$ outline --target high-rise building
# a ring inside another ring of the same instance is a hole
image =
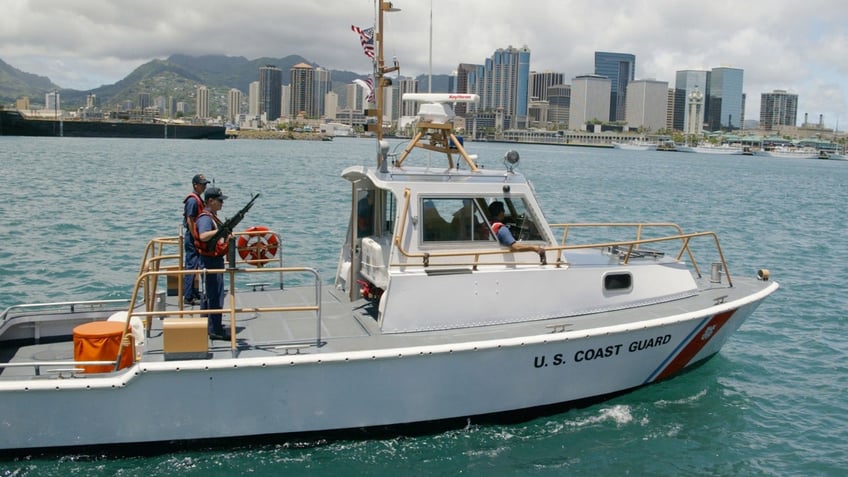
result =
[[[151,106],[150,94],[142,92],[138,94],[138,102],[137,106],[139,110],[143,111],[147,108]]]
[[[789,93],[785,90],[774,90],[772,93],[761,93],[760,118],[760,128],[767,130],[771,130],[776,129],[780,126],[796,126],[797,122],[797,115],[798,95]]]
[[[328,119],[335,119],[337,115],[339,108],[339,97],[334,91],[330,91],[325,94],[324,107],[324,116]]]
[[[744,118],[743,81],[744,73],[742,69],[726,67],[720,67],[711,69],[709,89],[706,93],[708,104],[707,108],[709,112],[707,119],[708,128],[713,131],[741,129]]]
[[[291,105],[289,111],[291,117],[295,117],[301,114],[309,118],[313,118],[317,116],[315,111],[314,96],[314,91],[315,81],[314,77],[315,69],[310,65],[306,63],[300,63],[293,66],[290,71]]]
[[[196,117],[201,119],[205,119],[209,117],[209,93],[207,87],[202,85],[197,88],[196,93]]]
[[[609,121],[624,121],[625,117],[627,86],[635,78],[635,55],[627,53],[603,52],[596,51],[594,56],[595,74],[610,79],[611,83]]]
[[[511,47],[496,50],[491,57],[485,61],[483,76],[483,82],[480,92],[481,99],[480,110],[492,112],[502,111],[505,121],[514,128],[526,127],[529,96],[529,67],[531,52],[528,47],[516,48]]]
[[[655,132],[666,128],[668,111],[667,107],[668,101],[668,82],[649,79],[632,81],[628,84],[626,94],[625,121],[630,128],[639,128],[645,131]]]
[[[688,113],[687,106],[689,97],[695,89],[699,90],[702,94],[710,90],[710,72],[702,70],[681,70],[676,72],[673,126],[675,130],[682,131],[689,131],[694,130],[689,125],[690,117]],[[700,132],[701,128],[698,125],[703,125],[706,115],[709,114],[709,102],[705,101],[704,106],[700,111],[700,115],[696,120],[698,123],[694,129]]]
[[[227,120],[234,123],[238,121],[238,118],[241,113],[241,109],[242,95],[241,91],[235,88],[229,90],[227,98]]]
[[[415,78],[407,77],[403,77],[396,81],[397,87],[397,91],[398,103],[396,108],[397,114],[393,114],[392,117],[399,118],[405,116],[413,116],[417,115],[418,109],[418,105],[416,101],[407,101],[402,99],[404,94],[409,93],[418,93],[418,82]]]
[[[530,98],[531,101],[547,101],[549,88],[556,85],[562,85],[564,82],[564,76],[562,73],[546,72],[529,72]]]
[[[274,65],[267,65],[259,68],[259,115],[265,115],[265,121],[273,121],[279,119],[281,115],[281,97],[282,73],[280,69]]]
[[[291,85],[282,85],[281,90],[281,111],[283,112],[283,116],[290,117],[291,106],[292,102],[292,90]]]
[[[484,71],[483,65],[461,63],[457,69],[456,86],[455,92],[466,94],[476,94],[481,95],[480,88]],[[477,112],[479,104],[469,103],[456,103],[454,112],[458,116],[465,117],[470,113]]]
[[[587,123],[592,121],[609,122],[609,114],[611,79],[598,75],[582,75],[572,79],[569,127],[574,130],[587,130]]]
[[[320,117],[326,114],[325,106],[326,94],[332,90],[331,74],[329,70],[319,67],[314,70],[314,83],[313,91],[315,104],[313,108],[316,116]]]
[[[345,93],[346,91],[345,101],[343,109],[354,111],[362,111],[364,108],[364,99],[366,95],[362,88],[357,83],[352,83],[345,86]]]
[[[52,111],[58,111],[61,106],[60,93],[57,91],[53,91],[45,94],[45,110]]]
[[[248,116],[251,118],[257,118],[260,114],[260,81],[254,81],[249,84],[248,99]]]
[[[557,129],[568,129],[569,125],[571,100],[571,85],[561,84],[548,87],[547,97],[549,105],[548,114],[548,122]]]

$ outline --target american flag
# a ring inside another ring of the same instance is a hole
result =
[[[375,93],[373,85],[373,77],[369,76],[364,80],[359,79],[355,79],[352,81],[361,87],[367,94],[365,100],[368,103],[375,103]]]
[[[353,31],[359,35],[361,44],[363,48],[364,54],[368,57],[373,60],[375,58],[374,45],[374,29],[373,27],[365,29],[364,30],[353,25],[351,27],[352,31]]]
[[[365,81],[368,86],[369,90],[369,92],[366,98],[366,102],[370,103],[374,103],[375,101],[374,89],[373,84],[373,78],[369,76]]]

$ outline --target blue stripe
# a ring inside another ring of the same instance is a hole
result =
[[[693,336],[699,332],[706,323],[714,317],[712,316],[708,316],[701,321],[686,337],[661,363],[655,371],[649,375],[649,377],[642,384],[649,384],[668,364],[678,353],[683,347],[689,343]]]

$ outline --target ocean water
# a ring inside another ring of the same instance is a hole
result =
[[[518,168],[532,180],[550,222],[676,222],[686,231],[716,231],[733,275],[753,275],[758,268],[768,268],[782,288],[762,305],[715,358],[692,372],[595,405],[516,424],[478,425],[420,436],[361,440],[288,442],[164,453],[148,457],[114,458],[76,454],[0,461],[0,476],[321,475],[532,475],[699,475],[844,476],[848,465],[848,353],[846,280],[848,162],[610,150],[575,147],[467,143],[486,168],[501,168],[502,153],[513,147],[523,156]],[[178,234],[182,202],[194,173],[203,172],[230,196],[221,214],[235,213],[255,192],[262,195],[241,225],[264,225],[283,233],[284,264],[316,266],[326,281],[331,281],[347,221],[349,184],[339,176],[343,167],[373,161],[377,151],[371,140],[339,139],[332,142],[288,141],[191,141],[0,137],[0,309],[19,303],[126,297],[139,266],[143,247],[151,237]],[[414,163],[442,166],[440,156],[419,155]],[[162,396],[163,403],[180,396]]]

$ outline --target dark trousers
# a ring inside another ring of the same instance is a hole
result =
[[[198,270],[202,268],[202,261],[194,245],[190,234],[187,234],[184,243],[184,270]],[[198,297],[200,296],[199,290],[195,290],[195,274],[187,274],[183,276],[183,299],[190,299]]]
[[[225,275],[217,273],[207,273],[205,280],[205,296],[201,302],[201,310],[224,308],[224,283]],[[211,334],[223,335],[222,313],[214,313],[208,315],[208,332]],[[224,269],[224,261],[223,257],[211,257],[201,256],[202,267],[208,269]]]

